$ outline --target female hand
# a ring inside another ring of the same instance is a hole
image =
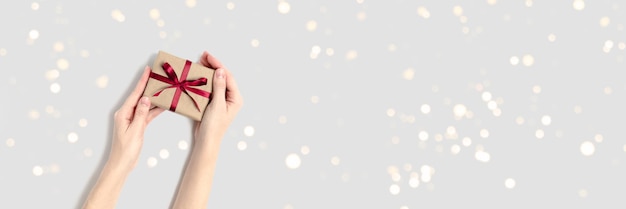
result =
[[[222,138],[231,122],[242,106],[242,99],[234,79],[228,70],[215,58],[206,52],[204,52],[200,62],[205,66],[211,68],[216,69],[212,83],[213,86],[211,100],[205,111],[201,122],[195,122],[194,131],[194,143],[174,202],[172,208],[206,208],[214,174],[220,145]]]
[[[157,108],[150,109],[150,100],[146,97],[141,97],[149,78],[150,68],[146,67],[141,77],[134,90],[121,107],[115,112],[112,143],[109,158],[101,172],[97,181],[84,203],[83,208],[114,208],[124,183],[131,170],[136,166],[139,155],[143,142],[144,131],[148,123],[158,115],[165,109]]]
[[[201,122],[196,122],[194,130],[194,143],[206,143],[214,145],[214,147],[219,147],[219,144],[228,127],[240,109],[243,103],[238,87],[232,75],[221,63],[221,62],[207,52],[204,52],[200,60],[201,64],[205,66],[216,70],[213,79],[213,85],[210,102],[205,111]]]
[[[115,112],[114,119],[113,137],[108,164],[127,171],[131,170],[136,166],[143,142],[144,133],[148,123],[165,110],[161,108],[151,108],[151,104],[149,98],[142,96],[151,71],[149,67],[145,67],[144,71],[140,79],[135,88],[120,108]]]

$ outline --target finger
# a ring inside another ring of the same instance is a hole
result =
[[[216,58],[212,56],[212,55],[205,51],[202,55],[200,60],[201,64],[207,67],[214,69],[222,68],[224,67],[222,63]]]
[[[138,101],[142,95],[149,77],[150,71],[150,67],[146,66],[142,75],[136,85],[134,90],[133,90],[120,109],[120,113],[124,115],[124,117],[126,117],[130,118],[133,107],[137,105]]]
[[[226,92],[226,99],[237,104],[241,104],[242,102],[242,98],[237,84],[232,74],[229,70],[225,70],[226,74],[226,87],[227,91]]]
[[[139,101],[135,109],[134,114],[133,120],[131,121],[129,129],[130,128],[132,129],[137,128],[141,128],[141,129],[145,128],[145,127],[147,123],[147,119],[149,114],[150,102],[149,98],[144,96]]]
[[[118,109],[114,114],[114,119],[115,123],[114,124],[116,129],[120,129],[121,128],[125,129],[128,127],[129,123],[129,117],[122,115],[122,114],[121,110]]]
[[[216,70],[216,71],[213,78],[212,97],[210,104],[211,103],[220,103],[225,102],[226,98],[225,93],[226,95],[226,78],[225,69],[221,68],[220,68]]]
[[[147,123],[150,123],[152,120],[165,111],[165,109],[156,107],[150,109],[148,114]]]

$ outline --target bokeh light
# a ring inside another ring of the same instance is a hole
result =
[[[584,198],[586,198],[588,195],[588,191],[585,189],[580,189],[578,192],[579,197]]]
[[[286,124],[287,122],[287,117],[283,115],[278,117],[280,118],[278,120],[280,125],[281,124]]]
[[[519,64],[520,60],[517,56],[514,56],[510,57],[509,61],[511,65],[515,66]]]
[[[290,12],[291,8],[290,4],[288,2],[284,1],[280,1],[278,4],[277,8],[279,13],[282,14],[286,14]]]
[[[247,149],[247,143],[244,141],[239,141],[237,144],[237,148],[239,151],[243,151]]]
[[[395,110],[396,109],[390,108],[388,109],[387,109],[386,113],[388,117],[392,117],[395,116],[396,113]]]
[[[533,0],[525,0],[525,6],[528,7],[532,7],[533,5]]]
[[[104,75],[100,76],[96,79],[96,83],[95,81],[97,87],[103,89],[101,88],[106,88],[108,86],[109,80],[108,76]]]
[[[53,50],[56,52],[63,52],[64,48],[65,48],[63,43],[58,41],[56,42],[55,42],[53,46]]]
[[[78,140],[78,134],[74,132],[70,132],[67,136],[67,141],[70,143],[76,143]]]
[[[598,143],[602,143],[604,140],[604,136],[601,134],[596,134],[594,137],[594,141]]]
[[[350,61],[356,59],[358,56],[358,54],[356,50],[349,50],[346,54],[345,58],[346,58],[347,61]]]
[[[60,74],[58,70],[54,69],[46,71],[45,76],[48,81],[52,81],[56,80],[59,76]]]
[[[189,145],[187,141],[183,140],[182,140],[180,141],[179,141],[177,145],[180,150],[187,150],[189,147]]]
[[[467,111],[467,107],[465,105],[461,104],[458,104],[454,106],[453,111],[454,115],[458,118],[462,118],[466,115]]]
[[[408,182],[410,187],[413,188],[415,188],[419,187],[420,183],[419,174],[416,172],[411,172],[409,182]]]
[[[457,5],[453,7],[453,13],[455,16],[459,16],[459,17],[463,15],[463,8],[461,6]]]
[[[244,130],[244,135],[248,137],[250,137],[254,136],[255,132],[255,128],[252,126],[249,125],[245,127]]]
[[[492,97],[492,94],[490,92],[486,91],[482,93],[481,96],[482,100],[486,102],[491,101]]]
[[[418,133],[418,137],[421,141],[425,141],[429,139],[429,135],[427,131],[421,131]]]
[[[235,9],[235,5],[234,2],[228,2],[226,5],[227,10],[234,10]]]
[[[590,156],[594,154],[595,152],[595,146],[592,142],[588,141],[584,141],[580,146],[580,152],[585,156]]]
[[[158,162],[157,158],[153,157],[149,157],[147,160],[147,165],[150,169],[151,168],[155,167],[158,163]]]
[[[33,175],[35,176],[39,176],[43,175],[44,171],[44,169],[40,166],[36,165],[38,166],[34,166],[32,170]]]
[[[291,169],[295,169],[299,168],[301,164],[301,160],[299,156],[295,153],[291,153],[286,156],[285,163],[287,167],[287,168]]]
[[[479,135],[480,133],[481,138],[488,138],[490,134],[488,130],[486,129],[481,129]]]
[[[301,146],[301,149],[300,150],[302,155],[308,155],[310,153],[310,149],[309,147],[305,145],[306,146]]]
[[[78,123],[79,125],[79,127],[83,128],[87,126],[88,124],[88,123],[87,119],[83,118],[81,118]]]
[[[334,156],[330,159],[332,160],[330,161],[332,165],[337,166],[340,164],[340,158],[338,156]]]
[[[516,181],[512,178],[508,178],[504,181],[506,182],[504,183],[506,188],[509,189],[513,189],[516,185]]]
[[[455,144],[453,145],[452,145],[450,149],[451,149],[451,154],[456,155],[461,151],[461,147],[459,145]]]
[[[400,192],[400,186],[396,184],[392,184],[389,188],[389,192],[393,195],[398,195]]]
[[[90,148],[85,148],[83,151],[83,155],[88,158],[93,156],[93,150]]]
[[[52,83],[50,86],[50,91],[55,94],[58,94],[60,92],[61,88],[60,84],[58,83]]]
[[[56,63],[58,69],[63,70],[67,70],[69,67],[69,61],[67,59],[61,58],[62,59],[58,59]]]
[[[252,39],[250,43],[253,48],[258,48],[260,44],[260,41],[257,39]]]
[[[472,143],[472,139],[469,137],[464,137],[462,140],[462,142],[463,146],[467,147],[471,145]]]
[[[407,68],[403,73],[403,78],[406,80],[413,80],[414,76],[415,76],[415,72],[414,69],[410,68]]]
[[[426,19],[430,18],[431,15],[429,10],[426,8],[422,6],[421,6],[417,8],[417,12],[418,16],[422,17],[422,18]]]
[[[535,62],[535,60],[534,56],[530,55],[531,54],[527,54],[522,57],[522,62],[524,66],[528,67],[532,66]]]
[[[159,152],[159,156],[161,159],[165,159],[169,158],[170,154],[170,152],[166,149],[161,149]]]
[[[480,150],[475,153],[475,159],[479,161],[480,162],[486,163],[490,161],[491,157],[491,155],[484,151]]]
[[[30,30],[29,33],[29,38],[33,40],[35,40],[39,38],[40,34],[38,30],[32,29],[34,30]]]
[[[578,11],[582,11],[585,7],[585,2],[582,0],[574,0],[572,5],[574,9]]]
[[[15,139],[11,138],[8,138],[5,143],[8,148],[11,148],[15,146]]]
[[[543,139],[545,135],[545,132],[541,129],[537,129],[535,132],[535,137],[538,139]]]
[[[111,11],[111,17],[116,21],[120,22],[124,22],[125,20],[125,16],[122,12],[122,11],[118,9],[115,9]]]
[[[318,104],[320,100],[319,96],[311,96],[310,101],[312,102],[310,103],[317,104]]]
[[[424,105],[421,105],[420,109],[423,114],[429,114],[431,110],[431,109],[430,105],[426,104],[422,104]]]
[[[35,2],[34,2],[32,3],[31,4],[31,8],[34,12],[35,11],[39,10],[40,6],[39,3]]]
[[[159,9],[155,8],[154,8],[150,10],[149,13],[149,17],[154,20],[156,20],[160,18],[160,13]]]
[[[605,16],[601,18],[599,22],[600,26],[603,27],[607,27],[610,23],[611,21],[609,17]]]
[[[197,1],[195,0],[185,0],[185,4],[188,8],[192,8],[196,7],[197,3]]]
[[[555,42],[556,40],[556,35],[551,33],[551,34],[548,35],[548,41],[551,42]]]
[[[315,20],[311,20],[306,23],[306,27],[307,31],[313,32],[314,31],[317,29],[318,24]]]
[[[36,120],[40,118],[40,114],[39,111],[35,110],[30,110],[28,114],[28,117],[32,120]]]
[[[333,48],[327,48],[325,51],[327,56],[333,56],[335,52]]]

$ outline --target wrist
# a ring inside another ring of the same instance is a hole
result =
[[[216,159],[218,155],[222,137],[218,135],[215,135],[215,136],[196,138],[193,145],[192,152],[195,154],[204,156],[212,159]]]
[[[195,135],[193,139],[194,139],[194,143],[199,145],[200,146],[215,146],[215,145],[219,146],[224,135],[224,133],[220,133],[212,132],[208,133],[204,133]]]
[[[133,166],[129,165],[126,163],[121,163],[121,162],[117,160],[113,160],[110,158],[106,163],[103,169],[103,173],[106,172],[109,174],[119,176],[125,176],[129,175],[131,171]]]

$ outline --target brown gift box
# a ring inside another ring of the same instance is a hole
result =
[[[184,115],[197,121],[201,120],[205,109],[209,102],[209,96],[212,89],[212,82],[214,70],[188,60],[177,57],[162,51],[159,51],[158,55],[152,67],[152,71],[143,95],[150,98],[152,105],[160,107]],[[206,84],[202,84],[204,79],[206,79]],[[178,101],[175,101],[178,94]],[[171,68],[167,68],[168,63]]]

